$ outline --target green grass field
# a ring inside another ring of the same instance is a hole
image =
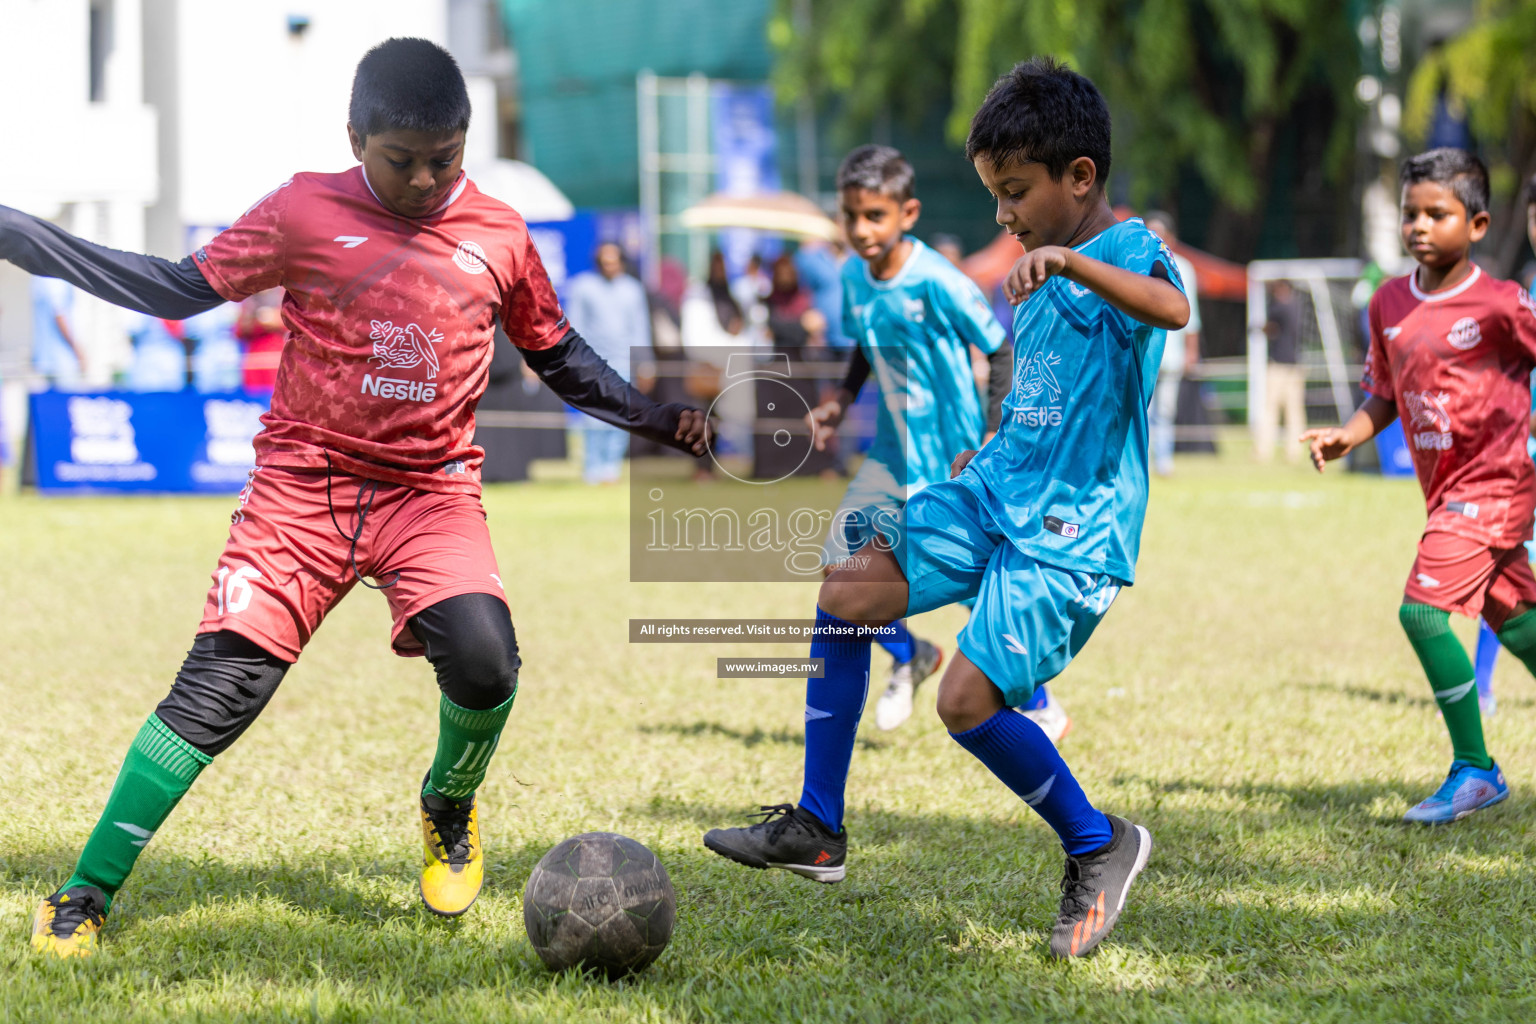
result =
[[[478,905],[460,922],[436,921],[417,902],[419,835],[413,796],[434,744],[436,691],[427,665],[389,654],[384,598],[358,588],[324,626],[259,723],[207,771],[146,852],[109,920],[102,954],[86,963],[41,962],[26,947],[34,905],[66,875],[101,806],[127,743],[166,688],[191,640],[232,500],[0,498],[0,603],[8,634],[0,667],[0,937],[0,1021],[282,1020],[1480,1021],[1536,1019],[1536,840],[1536,684],[1512,658],[1501,662],[1489,742],[1515,787],[1507,804],[1442,831],[1403,828],[1397,816],[1441,781],[1450,749],[1395,612],[1424,513],[1415,483],[1193,460],[1154,490],[1136,588],[1125,592],[1079,660],[1054,684],[1077,723],[1063,750],[1093,800],[1149,826],[1157,846],[1116,932],[1093,958],[1062,964],[1045,956],[1062,856],[1046,826],[943,733],[927,685],[911,722],[897,733],[861,732],[849,791],[850,875],[836,887],[738,867],[703,850],[700,833],[799,794],[803,683],[714,679],[719,654],[799,655],[798,648],[627,644],[630,616],[810,616],[813,585],[629,585],[623,491],[555,483],[493,487],[485,498],[525,660],[519,701],[481,796],[489,880]],[[534,861],[563,836],[594,829],[621,831],[651,845],[671,869],[680,916],[672,946],[646,975],[618,985],[546,973],[522,931],[520,892]],[[950,642],[962,613],[950,608],[917,620],[917,632]]]

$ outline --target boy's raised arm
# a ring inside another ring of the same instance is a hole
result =
[[[1044,246],[1028,252],[1017,261],[1007,280],[1006,287],[1009,301],[1016,305],[1024,300],[1051,277],[1058,274],[1090,289],[1125,314],[1151,326],[1171,330],[1185,328],[1190,316],[1189,302],[1182,292],[1168,280],[1115,266],[1062,246]]]
[[[37,276],[60,278],[103,300],[159,318],[180,320],[211,309],[226,301],[212,287],[188,257],[176,263],[157,257],[111,249],[73,236],[55,224],[0,205],[0,257]]]

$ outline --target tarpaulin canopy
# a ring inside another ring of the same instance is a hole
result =
[[[1245,302],[1247,295],[1247,273],[1244,266],[1218,257],[1177,241],[1170,247],[1179,255],[1187,258],[1196,270],[1199,297],[1206,299]],[[961,269],[989,293],[1001,284],[1023,251],[1013,235],[1003,232],[992,243],[962,260]],[[1115,212],[1122,220],[1131,215],[1130,211],[1118,207]]]

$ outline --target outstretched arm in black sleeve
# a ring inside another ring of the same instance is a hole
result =
[[[157,257],[111,249],[73,236],[55,224],[0,205],[0,257],[35,275],[60,278],[105,301],[159,318],[180,320],[208,310],[224,302],[188,257],[176,263]]]
[[[601,421],[630,431],[638,436],[699,456],[707,453],[707,419],[702,411],[677,403],[661,405],[654,402],[626,381],[573,330],[569,330],[553,347],[540,350],[520,349],[524,360],[553,392],[569,405]]]

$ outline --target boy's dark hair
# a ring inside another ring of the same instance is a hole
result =
[[[359,62],[354,77],[349,108],[349,125],[363,137],[390,130],[408,130],[433,133],[468,129],[471,108],[464,79],[453,57],[439,45],[420,38],[391,38],[370,49]]]
[[[1488,171],[1483,162],[1473,154],[1459,148],[1441,147],[1412,156],[1404,160],[1400,168],[1400,184],[1404,187],[1427,181],[1442,185],[1449,189],[1463,205],[1469,218],[1488,211],[1490,191]]]
[[[853,187],[877,193],[902,204],[915,196],[915,175],[911,166],[898,150],[888,146],[870,144],[856,148],[845,157],[837,172],[836,185],[838,191]]]
[[[1526,183],[1526,196],[1527,206],[1536,205],[1536,173]]]
[[[1032,160],[1045,166],[1052,180],[1060,180],[1073,160],[1086,155],[1097,168],[1097,184],[1103,187],[1111,167],[1111,117],[1103,96],[1091,81],[1050,57],[1035,57],[1016,65],[995,83],[972,119],[964,153],[970,162],[985,154],[995,166],[1014,160]]]

